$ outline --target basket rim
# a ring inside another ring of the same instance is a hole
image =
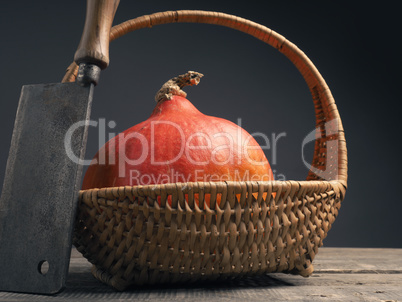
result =
[[[346,192],[346,188],[340,180],[305,180],[301,181],[285,180],[271,181],[235,181],[213,182],[181,182],[162,184],[157,184],[130,186],[109,187],[88,189],[79,191],[79,200],[93,200],[93,198],[103,198],[108,197],[112,199],[121,199],[126,197],[141,196],[156,196],[169,195],[179,191],[185,194],[192,193],[196,194],[200,193],[211,194],[213,193],[220,194],[236,195],[246,191],[253,194],[259,193],[257,199],[261,201],[263,194],[268,193],[276,193],[276,196],[272,198],[278,201],[281,195],[284,200],[291,194],[299,191],[298,195],[310,195],[325,193],[331,191],[343,201]],[[186,198],[184,202],[188,203]]]
[[[335,186],[333,185],[343,185],[342,181],[338,180],[303,180],[299,181],[291,180],[270,180],[268,181],[226,181],[212,182],[214,181],[206,182],[179,182],[160,184],[136,185],[117,186],[109,187],[95,188],[80,190],[80,192],[96,191],[100,190],[109,189],[132,188],[151,189],[155,187],[162,186],[184,186],[188,185],[192,186],[197,185],[208,185],[213,184],[217,186],[223,185],[227,186],[228,185],[239,185],[243,184],[250,185],[259,185],[282,184],[288,184],[292,185],[296,184],[300,184],[300,186],[305,185],[323,184]]]

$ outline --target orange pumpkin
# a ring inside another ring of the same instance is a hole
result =
[[[156,96],[157,104],[149,118],[114,137],[99,150],[88,169],[84,178],[83,189],[101,188],[108,187],[144,185],[200,181],[204,182],[229,181],[262,181],[273,180],[272,170],[261,147],[248,132],[232,122],[221,118],[205,115],[198,110],[186,97],[186,93],[182,90],[183,86],[198,84],[202,74],[195,72],[189,72],[166,82]],[[207,197],[206,202],[209,207],[209,201]]]

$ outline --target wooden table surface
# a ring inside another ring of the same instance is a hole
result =
[[[0,292],[0,301],[126,301],[130,300],[139,301],[214,301],[324,301],[402,301],[402,249],[322,248],[314,261],[315,272],[310,278],[283,274],[273,274],[256,277],[250,277],[239,280],[224,282],[204,283],[196,285],[159,286],[132,288],[124,292],[117,292],[93,278],[90,272],[91,265],[73,249],[66,289],[57,295],[49,296]]]

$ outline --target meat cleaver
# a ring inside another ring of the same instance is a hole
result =
[[[88,0],[85,24],[81,40],[74,58],[79,67],[77,79],[75,83],[65,83],[30,85],[23,86],[19,102],[0,203],[0,291],[46,294],[53,294],[62,290],[65,286],[70,258],[73,228],[83,168],[80,161],[85,154],[89,120],[94,87],[97,83],[101,69],[107,68],[109,61],[109,34],[119,0]]]

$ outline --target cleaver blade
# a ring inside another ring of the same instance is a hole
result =
[[[59,83],[55,84],[31,85],[23,86],[17,112],[0,204],[0,290],[8,291],[53,294],[61,290],[65,285],[71,251],[72,231],[83,167],[79,161],[85,154],[90,114],[94,88],[93,84],[83,87],[75,83]]]

